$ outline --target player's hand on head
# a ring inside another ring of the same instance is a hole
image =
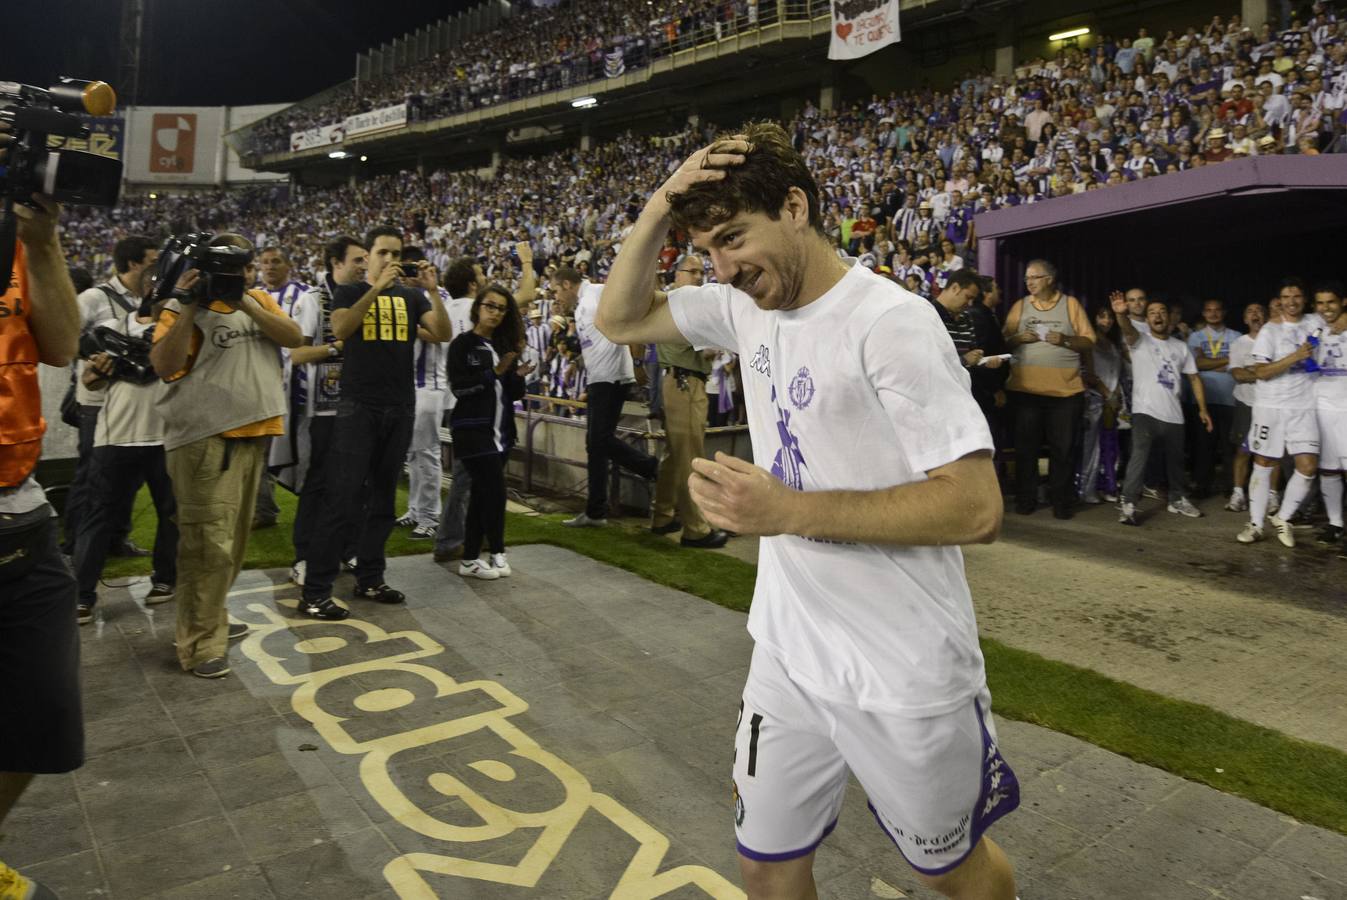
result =
[[[787,519],[787,508],[795,493],[767,470],[722,452],[717,452],[714,460],[699,458],[692,460],[693,472],[688,481],[692,497],[711,525],[741,534],[769,536],[782,533],[782,525]]]
[[[669,193],[677,194],[699,183],[723,179],[727,169],[743,163],[752,147],[743,136],[739,135],[730,138],[720,139],[692,154],[661,187],[656,196],[665,198]]]

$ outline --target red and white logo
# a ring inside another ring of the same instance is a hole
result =
[[[194,168],[197,115],[193,113],[155,113],[152,120],[152,135],[149,171],[154,173],[192,174]]]

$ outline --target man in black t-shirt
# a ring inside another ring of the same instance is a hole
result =
[[[415,411],[413,358],[418,325],[439,342],[450,339],[449,319],[439,297],[435,269],[426,261],[419,262],[415,278],[401,272],[402,235],[400,229],[380,226],[367,235],[370,282],[341,287],[334,293],[331,329],[335,338],[344,341],[340,394],[327,472],[330,501],[311,548],[299,612],[312,618],[338,620],[349,614],[329,596],[339,568],[342,545],[352,528],[358,531],[355,596],[385,603],[402,603],[406,597],[384,583],[386,541],[394,526],[395,490],[411,438]],[[365,503],[362,520],[362,486]]]

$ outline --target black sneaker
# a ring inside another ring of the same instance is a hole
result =
[[[725,546],[728,540],[728,536],[725,532],[718,529],[713,529],[701,538],[692,538],[684,537],[680,539],[680,545],[685,547],[704,548],[719,548]]]
[[[251,630],[249,625],[242,623],[229,623],[227,627],[227,640],[234,640],[242,638],[248,634]]]
[[[209,679],[220,678],[229,674],[231,670],[227,660],[222,657],[217,657],[198,664],[190,671],[196,676]]]
[[[384,583],[371,587],[356,587],[355,596],[363,599],[367,599],[386,604],[399,604],[405,602],[405,595]]]
[[[332,621],[345,620],[350,614],[348,610],[334,602],[330,597],[313,600],[302,599],[298,605],[298,611],[303,615],[316,619]]]
[[[155,605],[168,602],[174,599],[175,593],[175,587],[164,583],[154,582],[144,601],[146,605]]]
[[[658,535],[668,535],[680,531],[683,527],[681,521],[674,519],[669,522],[660,526],[652,526],[650,529],[651,532]]]
[[[1330,545],[1338,543],[1342,540],[1344,530],[1342,527],[1329,524],[1321,529],[1316,536],[1316,542],[1320,544]]]
[[[93,621],[93,606],[86,604],[79,604],[77,607],[77,623],[81,625],[87,624]]]
[[[127,558],[140,558],[152,556],[152,551],[148,550],[137,545],[129,538],[110,548],[110,555],[114,557]]]

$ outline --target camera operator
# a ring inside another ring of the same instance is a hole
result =
[[[227,640],[246,631],[246,626],[229,627],[225,597],[243,562],[268,438],[282,433],[285,404],[278,347],[298,347],[302,339],[300,329],[263,290],[245,291],[243,273],[254,247],[240,235],[224,233],[210,237],[202,259],[178,276],[172,296],[158,316],[150,358],[156,372],[167,381],[160,400],[164,421],[167,464],[178,508],[177,657],[183,669],[204,678],[228,675]],[[161,266],[162,277],[172,277],[179,269]]]
[[[73,560],[79,587],[78,623],[92,622],[98,584],[109,547],[109,534],[121,523],[129,521],[140,484],[148,484],[157,515],[152,586],[143,601],[149,606],[173,600],[178,539],[175,502],[164,455],[164,422],[157,402],[164,387],[148,364],[149,339],[155,320],[149,308],[143,315],[138,308],[107,328],[138,342],[136,358],[119,355],[113,347],[91,356],[81,378],[85,387],[106,395],[95,429],[87,507],[82,515]],[[106,330],[99,328],[96,338]]]
[[[401,229],[389,226],[374,228],[367,237],[370,282],[340,287],[333,298],[332,333],[344,343],[341,391],[328,470],[329,505],[311,546],[299,612],[314,618],[340,620],[350,613],[331,599],[332,585],[338,572],[343,540],[353,531],[359,531],[355,596],[384,603],[402,603],[406,596],[384,583],[386,541],[393,528],[396,486],[410,444],[415,411],[413,352],[419,326],[431,340],[442,342],[450,336],[449,320],[439,296],[436,270],[427,260],[416,263],[418,276],[404,276],[400,263],[403,245]],[[357,527],[362,513],[367,518]]]
[[[65,773],[80,767],[85,759],[79,676],[79,640],[74,613],[76,593],[74,580],[60,553],[55,523],[43,489],[32,475],[41,451],[44,427],[37,363],[66,367],[76,355],[80,321],[78,306],[57,231],[59,206],[47,197],[34,194],[34,208],[14,205],[17,237],[12,275],[0,294],[0,723],[0,827],[35,774]],[[16,896],[50,896],[49,892],[0,862],[0,881]],[[4,163],[9,137],[0,124],[0,163]]]
[[[148,276],[154,271],[159,253],[157,245],[147,236],[130,236],[117,241],[113,249],[115,274],[106,281],[80,293],[77,299],[81,320],[81,360],[77,365],[76,401],[80,420],[77,464],[64,511],[65,538],[63,548],[67,555],[74,557],[77,540],[90,495],[95,489],[91,483],[95,427],[106,397],[103,391],[91,389],[83,380],[88,352],[95,350],[90,339],[98,326],[119,326],[139,306]],[[138,547],[129,539],[130,523],[128,510],[126,519],[112,521],[108,537],[112,556],[148,556],[150,552]]]

